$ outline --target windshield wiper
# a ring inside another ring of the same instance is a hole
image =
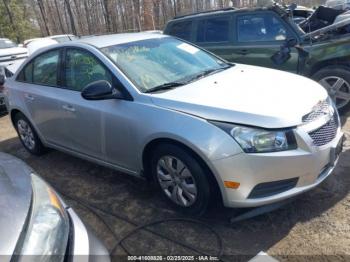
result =
[[[144,93],[151,93],[159,91],[168,90],[174,89],[176,87],[182,86],[186,83],[180,82],[168,82],[170,83],[165,83],[161,85],[157,86],[145,91]]]
[[[227,65],[229,66],[214,69],[210,69],[203,71],[191,78],[192,79],[188,82],[191,82],[197,80],[206,76],[210,75],[219,71],[221,71],[231,67],[231,65]]]

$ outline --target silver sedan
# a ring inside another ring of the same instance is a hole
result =
[[[175,38],[158,34],[136,33],[92,37],[49,47],[32,55],[5,84],[6,101],[12,121],[25,148],[34,154],[42,154],[48,146],[133,175],[146,178],[157,183],[167,199],[182,211],[198,214],[204,213],[212,197],[218,194],[226,207],[252,207],[276,202],[307,191],[321,183],[333,171],[342,148],[342,136],[338,114],[326,92],[318,83],[300,76],[274,70],[236,64],[230,64],[204,50]]]

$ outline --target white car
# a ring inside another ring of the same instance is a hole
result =
[[[0,66],[6,66],[11,64],[15,61],[19,60],[23,60],[28,57],[28,54],[27,49],[16,44],[12,41],[6,38],[0,38]]]
[[[38,50],[42,48],[48,47],[48,46],[57,44],[58,42],[55,40],[48,38],[40,38],[42,39],[37,39],[32,41],[27,44],[28,54],[31,55],[37,51]]]
[[[52,36],[45,37],[43,38],[39,38],[29,39],[24,41],[24,46],[26,46],[28,50],[28,54],[30,55],[32,54],[39,49],[45,47],[59,43],[62,43],[75,40],[77,37],[73,35],[54,35]]]

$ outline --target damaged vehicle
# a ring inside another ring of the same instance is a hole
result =
[[[226,207],[252,207],[270,204],[301,194],[317,186],[331,174],[337,163],[342,150],[343,138],[339,116],[334,104],[323,87],[314,81],[291,73],[247,65],[231,64],[204,50],[173,37],[151,33],[134,33],[90,37],[42,49],[25,62],[5,84],[6,100],[12,122],[24,147],[33,154],[44,154],[46,147],[54,148],[134,176],[142,177],[155,183],[169,202],[182,211],[193,214],[203,214],[212,200],[221,200]]]
[[[350,10],[350,0],[327,0],[325,4],[326,7],[332,8],[340,10]]]
[[[307,33],[323,28],[338,22],[347,18],[350,18],[348,12],[347,12],[343,10],[339,10],[322,6],[321,6],[315,10],[315,12],[302,22],[298,24],[302,30]]]
[[[299,24],[304,21],[314,13],[314,11],[313,9],[302,6],[295,6],[295,8],[292,8],[292,12],[290,7],[286,9],[289,11],[291,11],[292,17],[294,22],[298,24]]]
[[[347,18],[310,33],[306,33],[294,22],[290,13],[285,8],[275,5],[269,7],[238,9],[226,9],[177,17],[167,23],[164,33],[189,41],[231,62],[255,65],[277,69],[295,73],[308,77],[317,81],[325,87],[335,102],[338,109],[346,108],[350,101],[350,52],[349,43],[350,37],[348,29],[350,22]]]

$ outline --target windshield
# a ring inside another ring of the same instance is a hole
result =
[[[228,67],[228,64],[216,57],[191,45],[170,37],[157,38],[122,44],[106,47],[101,49],[118,67],[135,85],[141,92],[147,92],[157,87],[163,86],[172,83],[174,87],[199,78],[214,72]]]
[[[17,45],[10,40],[8,39],[0,39],[0,49],[2,49],[16,47]]]

